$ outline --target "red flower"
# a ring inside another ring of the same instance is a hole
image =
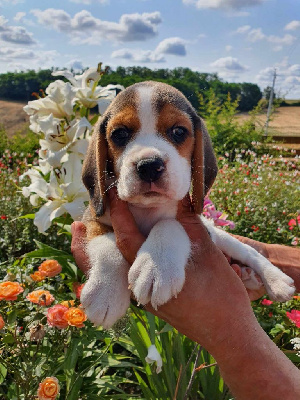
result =
[[[300,328],[300,311],[298,310],[291,310],[291,312],[286,312],[287,317],[294,323],[295,323],[296,327]]]
[[[269,306],[274,302],[272,301],[267,299],[263,299],[261,303],[263,305]]]
[[[257,231],[259,230],[259,227],[254,225],[251,227],[255,233]]]
[[[295,219],[291,219],[288,223],[290,231],[291,230],[296,226],[296,220]]]
[[[75,294],[78,299],[80,298],[81,292],[83,288],[84,284],[80,284],[79,282],[74,282],[73,285],[73,290]]]
[[[2,216],[0,217],[2,220],[6,220],[8,217],[4,215],[0,215]]]

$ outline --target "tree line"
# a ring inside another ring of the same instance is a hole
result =
[[[167,83],[182,91],[196,109],[199,109],[199,92],[206,98],[213,91],[221,102],[225,101],[229,93],[233,101],[239,98],[239,103],[238,107],[239,111],[248,111],[253,109],[262,97],[262,93],[258,85],[251,83],[228,83],[219,78],[216,73],[204,73],[193,71],[188,68],[160,69],[152,70],[146,67],[133,66],[135,67],[117,67],[115,70],[108,67],[100,82],[103,87],[109,84],[120,84],[126,87],[135,83],[147,80],[153,80]],[[36,71],[32,70],[19,72],[8,72],[0,75],[0,98],[7,100],[22,101],[27,101],[36,99],[35,93],[39,93],[40,89],[45,90],[48,85],[60,77],[54,77],[50,74],[55,70],[55,68]]]

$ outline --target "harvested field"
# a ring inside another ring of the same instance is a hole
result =
[[[281,107],[275,112],[269,124],[269,134],[275,136],[300,137],[300,107],[295,107],[291,106],[289,107]],[[5,130],[10,138],[15,132],[26,133],[29,121],[29,118],[22,108],[27,104],[25,103],[0,100],[0,125],[4,126]],[[266,113],[258,117],[260,124],[263,126],[266,120]],[[237,117],[243,119],[248,118],[248,114],[241,113]]]
[[[6,101],[0,100],[0,127],[4,126],[3,127],[10,138],[16,133],[25,134],[29,125],[29,116],[24,112],[23,107],[27,104],[22,102],[18,102]]]
[[[300,137],[300,107],[295,107],[292,106],[288,107],[281,107],[273,114],[269,123],[269,135],[275,136],[286,137]],[[264,126],[266,119],[266,114],[263,114],[257,117],[261,125]],[[239,118],[243,119],[248,118],[248,114],[240,114]]]

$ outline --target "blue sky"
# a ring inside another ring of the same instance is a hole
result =
[[[112,67],[139,65],[151,68],[162,68],[187,67],[202,72],[217,72],[224,80],[232,82],[253,82],[259,84],[262,89],[272,83],[272,76],[275,67],[278,74],[276,89],[287,98],[300,98],[300,0],[63,0],[44,0],[40,1],[28,0],[0,0],[0,72],[51,67],[70,67],[79,68],[96,65],[100,61]]]

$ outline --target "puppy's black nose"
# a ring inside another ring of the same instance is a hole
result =
[[[144,181],[149,182],[153,182],[158,180],[162,174],[165,168],[165,165],[162,159],[157,157],[152,157],[154,158],[144,159],[138,162],[136,166],[137,172],[140,178]]]

